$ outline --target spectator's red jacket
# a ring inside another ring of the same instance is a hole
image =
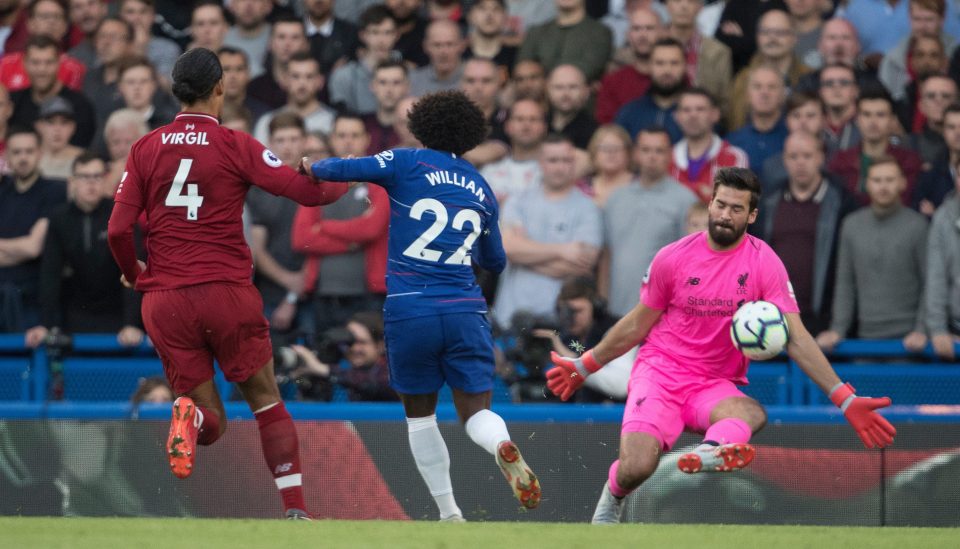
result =
[[[827,165],[828,172],[833,174],[843,183],[845,187],[857,200],[858,204],[866,206],[869,202],[869,198],[861,185],[861,163],[862,145],[858,145],[838,151]],[[899,165],[907,181],[906,188],[901,196],[902,203],[909,208],[913,204],[912,200],[915,186],[922,168],[922,160],[918,153],[906,148],[892,145],[888,145],[886,153],[895,159]]]
[[[342,220],[322,220],[322,207],[300,207],[295,217],[291,235],[292,250],[307,255],[307,265],[305,287],[311,289],[315,287],[320,262],[323,256],[349,252],[358,247],[363,247],[365,255],[366,283],[368,291],[379,294],[386,294],[386,266],[388,250],[388,230],[390,218],[389,198],[385,190],[378,185],[368,184],[370,205],[363,214],[354,218]]]
[[[603,77],[597,93],[595,115],[597,122],[601,124],[608,124],[613,122],[620,108],[627,103],[644,95],[649,88],[651,81],[649,75],[639,72],[633,65],[627,65]]]
[[[22,51],[5,54],[0,60],[0,82],[10,91],[16,91],[30,87],[31,81],[24,68]],[[82,62],[75,58],[66,54],[61,54],[58,72],[58,80],[66,86],[78,92],[82,92],[83,83],[87,68]]]

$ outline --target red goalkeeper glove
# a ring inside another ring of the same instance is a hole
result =
[[[587,377],[604,366],[596,361],[591,350],[576,358],[565,357],[551,351],[551,361],[556,366],[546,372],[547,386],[551,392],[563,401],[567,401],[572,395],[584,382]]]
[[[848,383],[840,383],[832,389],[829,396],[833,403],[843,411],[845,417],[857,433],[864,445],[868,448],[883,448],[893,443],[896,430],[889,422],[874,410],[888,406],[892,403],[890,397],[874,398],[857,396],[853,387]]]

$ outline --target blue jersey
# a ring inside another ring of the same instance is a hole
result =
[[[499,227],[499,208],[494,194],[487,183],[471,163],[450,153],[427,149],[396,149],[357,159],[328,159],[312,164],[313,176],[326,181],[368,181],[382,186],[390,196],[391,218],[388,239],[387,296],[384,308],[384,321],[400,320],[431,315],[466,312],[486,313],[487,308],[471,266],[473,261],[487,270],[501,273],[506,263]]]

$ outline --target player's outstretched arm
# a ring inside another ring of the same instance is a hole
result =
[[[385,151],[376,155],[358,158],[330,158],[312,163],[311,172],[314,177],[321,180],[346,182],[359,181],[367,181],[375,183],[380,183],[392,178],[395,170],[395,157],[393,151]]]
[[[595,347],[577,358],[563,357],[551,351],[551,359],[555,367],[547,372],[547,387],[556,395],[565,401],[580,387],[588,376],[602,368],[605,364],[621,356],[644,340],[652,327],[660,318],[662,311],[647,306],[641,302],[615,324]]]
[[[842,410],[846,418],[867,448],[882,448],[891,444],[897,430],[875,410],[891,405],[889,397],[875,398],[857,396],[852,386],[841,381],[813,338],[806,329],[797,313],[786,313],[790,336],[787,351],[789,355],[798,365],[830,398],[832,402]]]

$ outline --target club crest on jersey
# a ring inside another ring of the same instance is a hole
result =
[[[262,156],[264,163],[270,167],[277,168],[281,166],[282,162],[273,152],[268,149],[264,149]]]

